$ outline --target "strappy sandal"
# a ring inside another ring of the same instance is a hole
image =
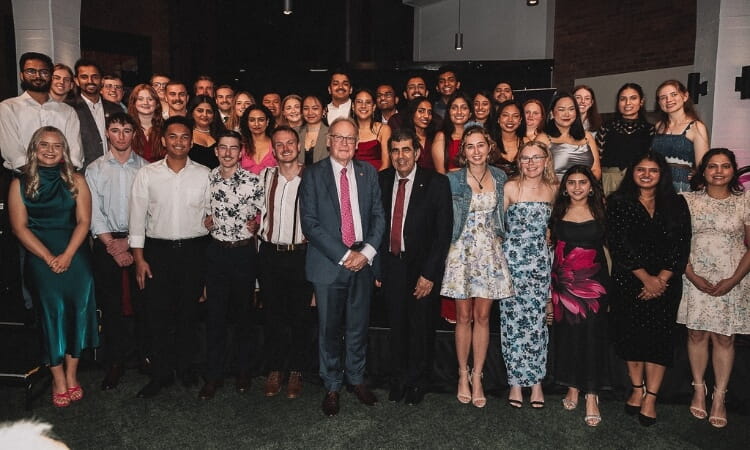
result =
[[[486,398],[483,393],[483,397],[474,397],[473,392],[472,388],[472,395],[471,402],[475,407],[480,408],[484,408],[486,405]],[[481,380],[483,377],[483,372],[478,373],[478,374],[472,371],[471,378],[472,380],[477,375],[480,379],[480,387],[481,385]],[[472,387],[475,385],[472,381]]]
[[[728,422],[726,417],[714,416],[709,416],[708,420],[711,425],[716,428],[723,428],[727,426]],[[725,400],[725,395],[727,390],[720,391],[715,388],[712,394],[712,410],[713,408],[713,404],[716,400],[715,401],[716,394],[721,394],[721,403],[724,404]]]
[[[53,405],[57,408],[62,408],[70,406],[71,400],[69,396],[67,391],[62,393],[52,393],[52,401]]]
[[[696,407],[691,404],[689,410],[692,416],[700,420],[706,419],[708,415],[706,410],[701,408]],[[704,393],[704,404],[705,402],[705,398],[707,395],[707,388],[704,380],[700,383],[691,382],[691,384],[697,392],[696,387],[702,386]]]
[[[639,412],[638,417],[639,421],[641,425],[647,427],[651,426],[655,424],[657,420],[656,417],[650,417],[643,414]],[[658,394],[650,391],[646,389],[645,391],[646,395],[651,395],[657,398]]]
[[[81,387],[82,386],[75,386],[67,389],[67,394],[72,402],[76,402],[82,400],[84,393]]]
[[[587,414],[584,418],[584,422],[591,427],[596,427],[601,423],[602,419],[600,414]],[[587,399],[591,396],[595,397],[597,408],[599,403],[598,395],[590,394],[585,394],[585,399]]]
[[[641,405],[632,405],[626,402],[624,408],[625,412],[629,415],[637,415],[640,411]],[[645,397],[646,393],[645,381],[641,385],[637,385],[631,384],[633,390],[640,388],[644,391],[641,396],[641,400]]]
[[[563,408],[568,411],[572,411],[576,409],[578,404],[577,400],[578,396],[577,394],[576,397],[576,401],[568,399],[566,393],[566,397],[563,397],[562,402]]]
[[[469,394],[465,393],[461,393],[461,379],[464,374],[469,378],[468,382],[470,383],[470,371],[468,367],[463,369],[459,367],[459,371],[458,389],[457,398],[459,402],[463,404],[467,404],[471,402],[472,398],[470,392]]]

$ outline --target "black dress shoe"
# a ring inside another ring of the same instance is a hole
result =
[[[207,381],[201,389],[198,395],[200,399],[207,400],[211,399],[215,396],[216,392],[219,387],[223,386],[223,381],[220,380],[216,381]]]
[[[405,390],[403,386],[399,384],[392,384],[389,391],[388,400],[391,402],[399,402],[404,396]]]
[[[198,384],[198,377],[196,373],[191,369],[187,369],[179,372],[179,377],[182,384],[185,388],[190,388]]]
[[[356,395],[360,402],[368,406],[372,406],[378,402],[377,398],[364,383],[358,385],[354,386],[352,391]]]
[[[423,399],[425,394],[424,389],[420,387],[410,387],[406,389],[405,398],[405,403],[409,405],[416,405],[420,403]]]
[[[236,390],[241,393],[249,391],[251,384],[251,379],[249,375],[246,371],[241,371],[236,378]]]
[[[140,390],[137,394],[137,398],[153,398],[159,393],[163,386],[161,382],[154,380],[152,380]]]
[[[110,366],[108,370],[102,383],[102,389],[103,391],[114,389],[118,384],[124,372],[124,366],[117,364],[115,364]]]
[[[326,416],[331,417],[337,415],[339,411],[339,393],[331,391],[326,394],[322,403],[322,411]]]

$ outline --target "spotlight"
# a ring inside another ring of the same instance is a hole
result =
[[[292,0],[284,0],[283,3],[283,14],[286,15],[290,15],[293,13],[292,6]]]
[[[460,33],[460,32],[455,34],[454,42],[455,44],[455,50],[462,50],[463,46],[463,33]]]
[[[527,0],[527,6],[537,6],[539,4],[539,0]]]

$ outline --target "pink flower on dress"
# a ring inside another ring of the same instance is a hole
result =
[[[595,249],[586,249],[578,247],[573,248],[566,256],[564,252],[566,242],[558,241],[556,246],[552,274],[552,283],[553,287],[552,298],[555,321],[560,322],[563,318],[563,308],[571,312],[568,316],[571,323],[578,323],[582,318],[586,318],[589,311],[596,314],[600,307],[599,298],[606,293],[605,287],[591,277],[599,271],[600,267],[599,263],[594,262],[597,253]]]

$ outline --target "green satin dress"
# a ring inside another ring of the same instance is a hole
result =
[[[60,274],[54,273],[44,261],[29,252],[26,257],[26,269],[29,280],[28,285],[40,306],[42,327],[46,353],[46,363],[55,367],[63,362],[65,354],[80,358],[82,349],[99,346],[99,339],[90,249],[85,242],[77,251],[68,269]],[[59,167],[39,167],[40,185],[38,195],[32,199],[25,197],[25,181],[21,180],[21,195],[27,210],[29,230],[55,255],[61,254],[68,245],[76,224],[76,202],[61,177]]]

